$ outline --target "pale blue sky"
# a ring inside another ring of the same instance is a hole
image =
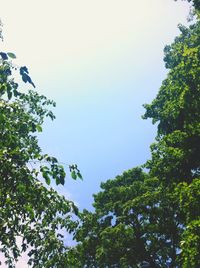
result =
[[[153,140],[157,129],[152,126],[150,121],[141,120],[141,115],[145,112],[141,104],[150,102],[155,96],[166,74],[163,61],[163,49],[165,44],[170,44],[178,33],[177,24],[181,22],[185,24],[188,11],[188,4],[181,1],[175,2],[171,0],[145,0],[141,1],[129,0],[71,0],[44,0],[24,1],[0,0],[1,11],[0,16],[4,25],[4,43],[1,50],[15,52],[17,56],[17,63],[28,67],[39,92],[57,101],[57,107],[54,111],[57,118],[53,123],[49,121],[45,124],[44,131],[39,137],[40,143],[46,152],[56,156],[62,162],[69,163],[77,163],[84,177],[84,181],[74,181],[68,177],[65,188],[59,187],[59,191],[77,202],[81,208],[91,208],[92,200],[92,194],[98,192],[100,182],[112,178],[126,170],[135,166],[143,164],[150,156],[149,147]]]

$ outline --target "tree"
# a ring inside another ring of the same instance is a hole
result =
[[[179,209],[178,202],[174,202],[175,194],[170,191],[170,188],[166,188],[161,185],[159,179],[155,177],[154,178],[143,172],[141,168],[134,168],[111,180],[101,184],[102,191],[94,196],[94,201],[95,213],[84,211],[81,216],[82,223],[76,233],[75,239],[82,242],[77,247],[77,259],[82,260],[81,267],[120,267],[141,267],[144,262],[148,263],[152,267],[167,267],[167,263],[174,267],[178,264],[176,251],[180,243],[180,232],[182,232]]]
[[[46,116],[53,120],[55,117],[52,112],[48,109],[49,105],[55,106],[54,102],[39,94],[35,90],[31,90],[24,92],[19,90],[19,86],[14,79],[13,73],[19,72],[24,82],[35,86],[29,75],[27,67],[23,67],[19,68],[13,65],[12,61],[16,56],[12,53],[1,52],[0,55],[0,250],[4,255],[9,268],[15,267],[15,263],[23,252],[27,252],[29,259],[28,263],[34,267],[66,267],[67,263],[67,256],[69,245],[66,244],[64,233],[70,232],[74,229],[76,222],[73,215],[77,214],[77,208],[72,202],[59,195],[56,191],[49,187],[52,178],[56,183],[64,185],[65,179],[65,174],[64,167],[60,164],[56,158],[43,153],[38,144],[37,133],[42,131],[42,125]],[[70,166],[71,174],[74,179],[81,175],[76,165]],[[48,186],[41,182],[42,177]]]
[[[77,230],[75,237],[79,243],[72,253],[81,263],[80,267],[138,267],[173,267],[196,268],[200,267],[200,169],[200,61],[200,44],[199,1],[192,1],[197,16],[196,22],[188,27],[179,26],[181,33],[170,46],[166,46],[164,50],[165,55],[164,59],[166,66],[169,70],[167,77],[163,82],[158,94],[151,104],[145,106],[146,110],[144,118],[152,118],[153,123],[158,123],[156,142],[151,145],[151,159],[143,166],[150,171],[146,174],[139,168],[128,171],[114,179],[101,184],[102,191],[94,196],[94,204],[95,212],[82,211],[81,222]]]
[[[182,267],[200,267],[200,261],[199,247],[200,243],[200,193],[199,189],[200,177],[200,110],[200,70],[199,66],[200,44],[200,23],[197,17],[197,22],[188,28],[179,25],[181,35],[177,37],[172,45],[165,48],[165,59],[166,67],[170,69],[167,79],[164,81],[156,98],[151,105],[146,105],[146,113],[144,117],[153,119],[153,123],[158,122],[158,129],[157,142],[151,146],[152,154],[152,159],[146,164],[150,171],[150,175],[159,177],[167,187],[175,182],[175,187],[174,192],[176,192],[182,214],[182,223],[184,230],[181,236],[182,240],[179,247],[181,250]],[[199,14],[200,6],[198,0],[193,3],[196,8],[196,13]]]
[[[94,196],[94,202],[95,212],[92,213],[85,210],[81,215],[81,219],[82,223],[78,229],[75,237],[80,244],[77,247],[77,252],[74,252],[78,259],[82,261],[80,267],[116,267],[140,267],[144,261],[152,267],[166,267],[167,263],[174,267],[178,264],[177,253],[180,243],[180,236],[183,232],[182,220],[183,214],[179,207],[179,203],[177,197],[170,187],[163,187],[158,178],[153,178],[148,174],[144,173],[141,168],[134,168],[111,180],[101,184],[102,191]]]

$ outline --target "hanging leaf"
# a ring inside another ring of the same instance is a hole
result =
[[[83,178],[80,172],[77,172],[77,176],[82,180],[83,180]]]
[[[71,172],[71,176],[75,181],[77,179],[77,175],[76,175],[75,171],[73,171]]]
[[[48,186],[49,185],[50,185],[51,180],[50,179],[47,175],[45,178],[45,180]]]
[[[26,83],[28,82],[29,83],[35,88],[35,86],[30,77],[28,74],[29,74],[28,70],[26,66],[22,66],[24,67],[20,67],[20,75],[22,76],[22,80]]]
[[[8,52],[7,54],[10,58],[15,59],[16,59],[16,55],[14,53]]]

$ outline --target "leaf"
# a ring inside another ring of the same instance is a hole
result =
[[[50,179],[48,176],[45,176],[45,180],[48,186],[49,185],[50,185],[51,180]]]
[[[8,58],[7,54],[3,52],[0,52],[0,56],[1,56],[3,60],[7,60]]]
[[[74,171],[72,171],[71,174],[72,179],[76,180],[77,178],[76,172]]]
[[[80,214],[79,213],[79,210],[77,206],[73,203],[72,202],[72,207],[75,214],[76,215]]]
[[[15,97],[16,97],[21,94],[15,89],[13,92]]]
[[[16,55],[14,53],[8,52],[7,54],[10,58],[15,59],[16,59]]]
[[[63,186],[65,182],[64,180],[64,177],[62,177],[60,178],[60,182]]]
[[[60,184],[60,180],[57,176],[56,178],[56,185],[59,185]]]
[[[20,68],[20,72],[21,76],[23,73],[27,73],[28,75],[29,71],[28,73],[28,68],[25,66],[21,67]]]
[[[30,77],[28,74],[29,74],[28,69],[26,66],[22,66],[24,67],[20,67],[20,75],[22,76],[22,80],[26,83],[29,82],[35,89],[35,86]]]
[[[12,97],[12,93],[9,89],[7,92],[8,97],[9,101]]]
[[[83,178],[80,172],[78,172],[77,175],[82,181],[83,179]]]
[[[42,132],[42,128],[41,125],[36,125],[36,128],[38,132]]]

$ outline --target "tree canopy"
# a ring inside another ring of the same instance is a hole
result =
[[[87,211],[79,212],[73,202],[60,195],[50,187],[52,179],[57,184],[64,185],[66,176],[64,168],[55,157],[44,154],[38,143],[37,133],[42,131],[42,125],[46,117],[52,119],[56,118],[48,106],[55,106],[54,102],[39,94],[34,90],[20,90],[20,85],[15,82],[15,75],[20,75],[23,81],[31,87],[35,87],[26,66],[18,67],[14,65],[15,54],[8,52],[0,52],[0,252],[4,255],[8,268],[14,268],[16,262],[24,251],[29,257],[28,264],[35,268],[87,267],[140,268],[150,267],[155,268],[175,267],[186,268],[200,268],[200,108],[200,63],[200,27],[199,18],[200,4],[199,0],[187,1],[192,3],[194,10],[195,18],[190,26],[186,27],[179,25],[180,34],[171,45],[166,46],[164,50],[164,59],[166,67],[169,71],[152,103],[143,105],[146,110],[143,119],[152,119],[153,124],[157,123],[157,133],[156,140],[151,146],[151,158],[141,167],[136,167],[120,175],[101,184],[101,191],[94,195],[94,212]],[[65,233],[73,233],[77,244],[74,248],[67,245]],[[72,179],[82,178],[76,165],[70,167]]]
[[[151,104],[143,105],[146,109],[143,119],[151,118],[153,123],[157,123],[157,131],[156,142],[151,145],[151,159],[141,167],[127,171],[113,179],[101,184],[101,192],[94,195],[94,212],[85,211],[80,215],[81,223],[77,229],[75,237],[79,243],[72,253],[80,261],[80,267],[174,267],[195,268],[200,267],[200,157],[200,37],[200,26],[198,16],[189,27],[179,25],[180,34],[171,45],[166,46],[164,50],[164,59],[166,67],[169,71],[167,77],[163,82],[156,97]],[[199,15],[199,1],[193,1],[196,14]]]
[[[15,81],[14,77],[18,72],[24,82],[29,84],[34,87],[35,86],[29,75],[27,67],[17,67],[11,62],[16,58],[13,53],[0,52],[0,179],[0,250],[4,257],[9,268],[15,267],[15,263],[22,252],[26,252],[29,257],[28,263],[34,267],[64,267],[66,264],[66,256],[68,249],[64,234],[71,231],[76,221],[71,217],[78,212],[74,203],[61,196],[54,190],[48,186],[53,178],[57,184],[64,185],[65,179],[65,174],[64,167],[60,164],[56,158],[43,153],[38,143],[37,132],[41,132],[44,119],[48,117],[53,120],[55,117],[52,112],[48,107],[55,106],[54,102],[39,94],[34,90],[24,91],[19,89],[19,85]],[[72,165],[70,168],[74,179],[81,175],[76,165]]]

